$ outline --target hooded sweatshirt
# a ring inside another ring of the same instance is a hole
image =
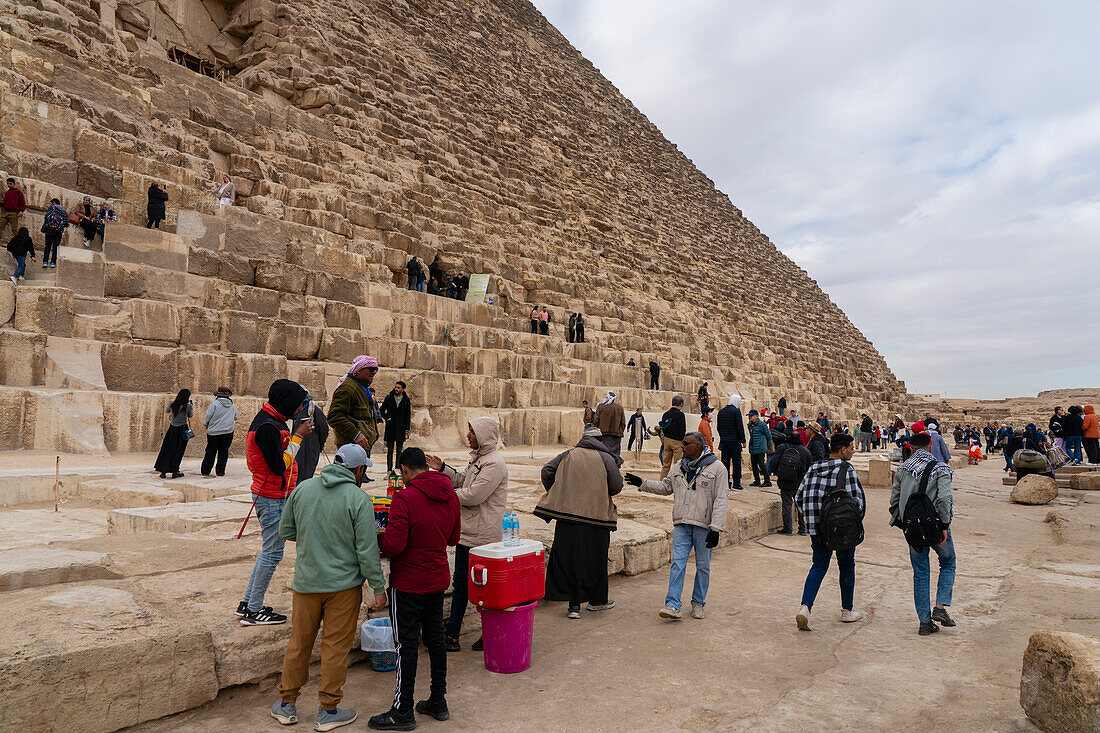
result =
[[[283,539],[296,542],[296,557],[292,589],[299,593],[333,593],[358,587],[367,581],[378,595],[385,590],[385,580],[381,568],[372,498],[355,483],[354,474],[344,466],[331,464],[324,467],[318,477],[303,481],[289,497],[283,509],[279,525],[279,534]]]
[[[1096,414],[1093,405],[1085,405],[1083,408],[1083,437],[1088,438],[1100,438],[1100,419]]]
[[[238,416],[237,409],[230,397],[220,396],[215,399],[207,409],[204,420],[204,425],[207,430],[207,435],[213,436],[230,434],[234,432],[235,422]]]
[[[460,538],[460,504],[451,481],[441,473],[428,470],[419,474],[393,497],[387,525],[379,540],[382,553],[390,558],[389,586],[403,592],[417,594],[444,593],[450,584],[451,578],[446,547],[457,545]]]
[[[35,257],[35,251],[32,238],[30,237],[29,230],[25,227],[21,227],[13,238],[9,242],[6,248],[13,257],[24,257],[28,256]]]
[[[441,472],[453,482],[461,507],[461,534],[459,543],[467,547],[475,547],[503,540],[502,521],[506,509],[508,489],[508,469],[503,456],[498,449],[499,435],[499,423],[495,417],[477,417],[469,422],[480,447],[471,451],[469,463],[462,472],[444,464]]]

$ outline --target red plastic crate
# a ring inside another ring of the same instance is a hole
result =
[[[537,540],[521,539],[516,546],[507,547],[501,542],[470,549],[468,583],[469,599],[476,607],[492,609],[504,609],[538,600],[544,597],[545,583],[545,553],[543,544]]]

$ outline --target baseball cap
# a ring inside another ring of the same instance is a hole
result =
[[[334,457],[334,463],[345,467],[352,470],[361,466],[372,467],[373,463],[367,455],[366,451],[359,445],[354,443],[348,443],[338,449]]]

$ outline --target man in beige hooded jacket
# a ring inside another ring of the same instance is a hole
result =
[[[502,522],[507,503],[508,471],[504,458],[498,449],[500,427],[497,419],[492,417],[478,417],[468,423],[467,440],[471,448],[471,458],[465,470],[459,472],[434,455],[427,457],[429,468],[443,473],[453,482],[461,507],[461,535],[456,549],[451,608],[445,627],[445,643],[448,651],[460,651],[458,639],[468,600],[468,586],[467,579],[470,549],[503,540]],[[482,642],[480,638],[472,647],[474,651],[482,650]]]

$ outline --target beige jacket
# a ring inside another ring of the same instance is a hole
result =
[[[499,424],[496,418],[480,417],[472,419],[469,424],[478,440],[479,448],[471,452],[471,460],[462,473],[445,464],[441,472],[453,482],[461,507],[461,527],[460,544],[469,547],[475,547],[503,540],[502,521],[506,509],[508,486],[508,470],[504,458],[497,448],[499,440]]]
[[[721,461],[715,460],[698,471],[692,485],[687,482],[682,466],[683,461],[677,462],[664,480],[644,480],[638,490],[649,493],[674,496],[673,513],[673,524],[686,524],[723,532],[727,522],[729,481],[727,472]]]
[[[542,468],[541,477],[546,494],[538,503],[534,514],[548,522],[554,519],[573,522],[613,530],[617,529],[617,512],[611,497],[621,492],[624,480],[619,470],[622,459],[610,452],[600,439],[600,430],[593,428],[586,431],[576,447],[558,455]]]

